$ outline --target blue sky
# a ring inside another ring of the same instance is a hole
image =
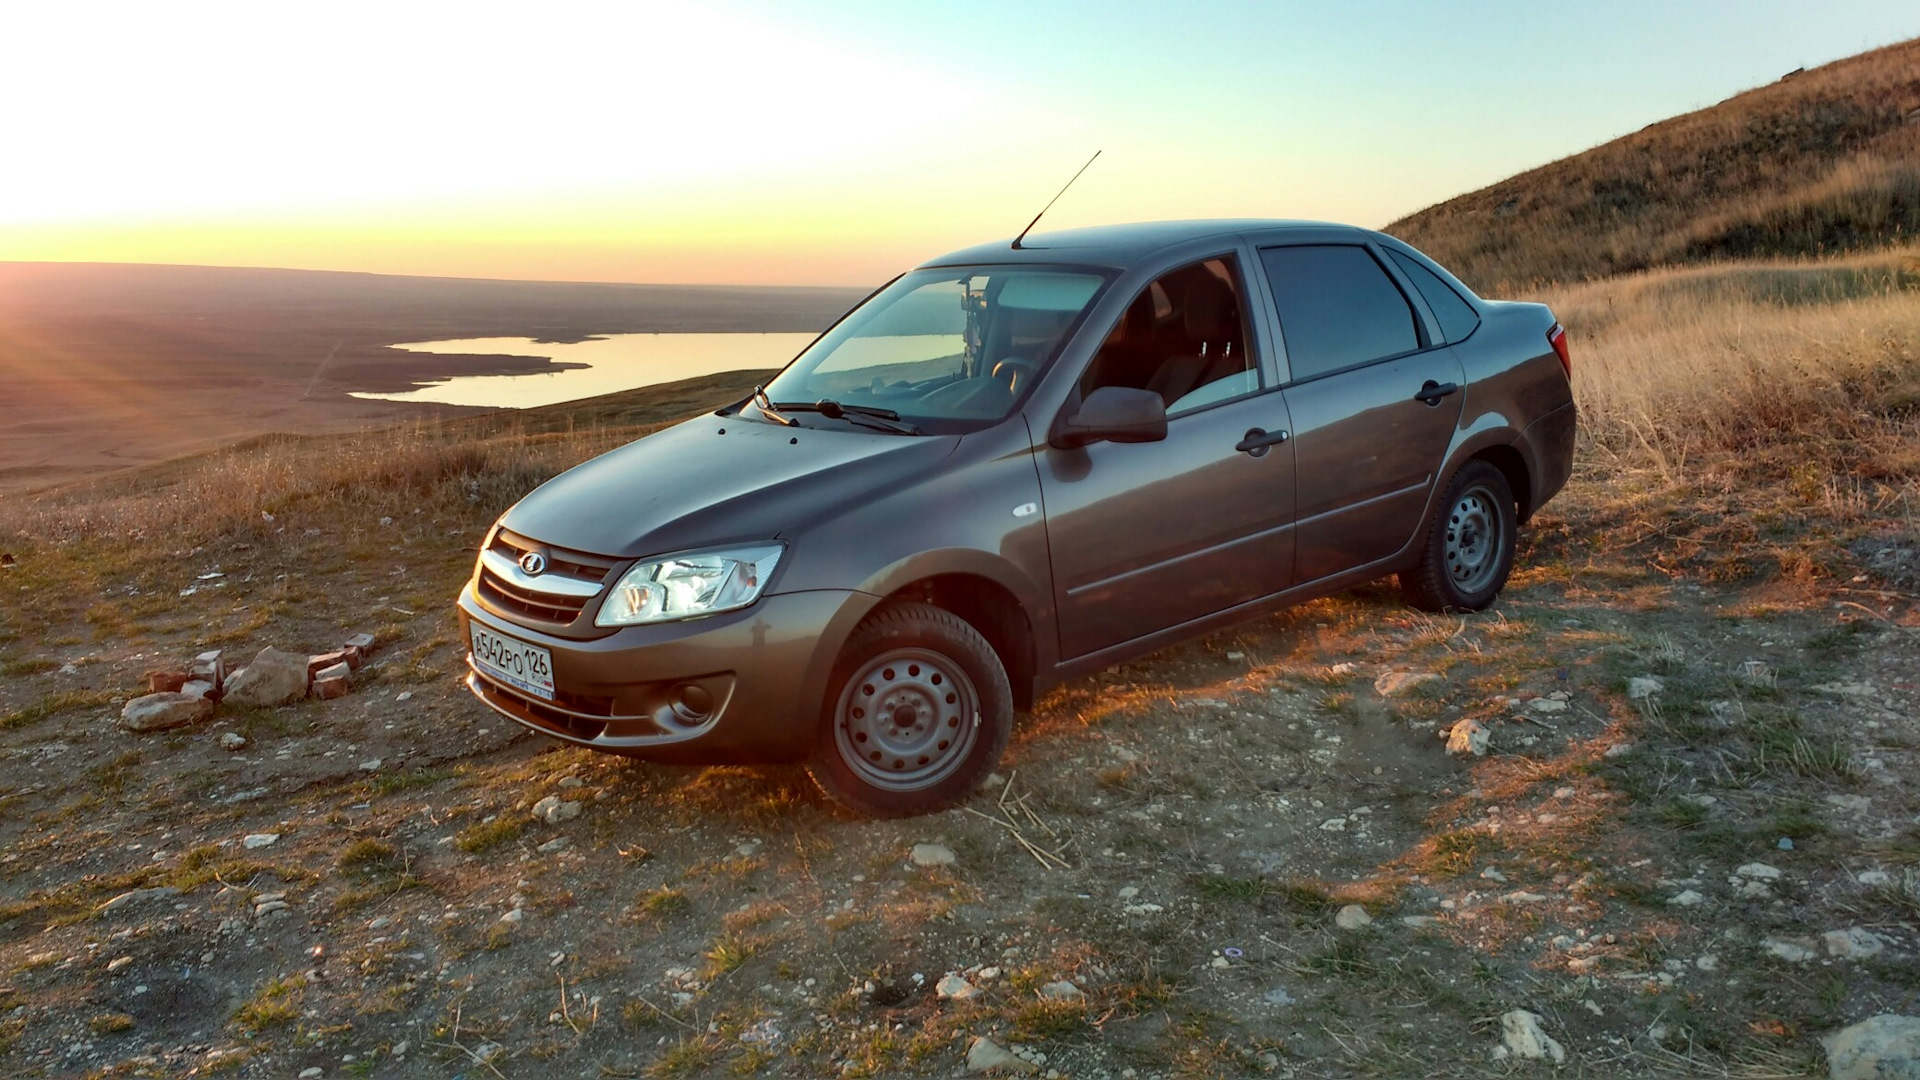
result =
[[[0,171],[0,258],[220,263],[479,276],[605,280],[865,284],[939,251],[1015,232],[1096,148],[1103,158],[1047,218],[1051,226],[1198,215],[1311,217],[1374,225],[1769,81],[1786,73],[1920,34],[1920,5],[1905,2],[1555,3],[896,2],[723,0],[716,4],[558,0],[534,6],[342,0],[318,9],[206,0],[165,5],[73,0],[9,15],[13,52],[0,70],[0,99],[28,105],[0,112],[0,139],[21,167]]]

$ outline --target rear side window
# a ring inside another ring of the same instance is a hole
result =
[[[1413,310],[1392,279],[1365,248],[1351,245],[1309,245],[1262,249],[1261,256],[1278,310],[1292,378],[1298,380],[1416,350],[1420,346]]]
[[[1479,323],[1478,313],[1446,282],[1417,260],[1392,249],[1387,249],[1389,255],[1407,276],[1425,299],[1439,323],[1447,342],[1458,342],[1470,335]]]

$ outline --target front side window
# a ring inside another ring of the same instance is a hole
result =
[[[1353,245],[1303,245],[1263,249],[1260,256],[1276,303],[1292,379],[1298,380],[1412,351],[1421,347],[1413,310],[1393,280],[1365,248]]]
[[[955,433],[978,429],[1008,416],[1067,340],[1109,279],[1092,271],[1024,265],[921,269],[902,276],[846,317],[764,388],[766,404],[783,419],[820,426],[843,420],[866,424],[896,419],[904,432]]]
[[[1229,255],[1188,265],[1160,277],[1138,295],[1108,335],[1079,384],[1083,397],[1101,386],[1121,386],[1151,390],[1162,397],[1170,417],[1251,393],[1259,388],[1259,377],[1242,318],[1241,288],[1235,260]]]

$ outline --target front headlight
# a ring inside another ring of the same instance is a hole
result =
[[[678,554],[649,560],[632,567],[614,586],[594,622],[602,628],[662,622],[714,614],[745,607],[756,601],[785,548],[777,543]]]

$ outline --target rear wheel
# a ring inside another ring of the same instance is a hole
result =
[[[1454,475],[1428,524],[1420,564],[1398,576],[1402,590],[1409,603],[1426,611],[1482,611],[1497,598],[1511,570],[1517,539],[1517,509],[1509,483],[1501,471],[1488,462],[1476,459],[1467,463]]]
[[[894,603],[879,608],[857,627],[834,666],[820,734],[808,771],[827,796],[859,814],[888,817],[921,814],[951,805],[973,789],[999,760],[1011,733],[1013,710],[1010,685],[1000,658],[977,630],[950,612],[923,603]]]

